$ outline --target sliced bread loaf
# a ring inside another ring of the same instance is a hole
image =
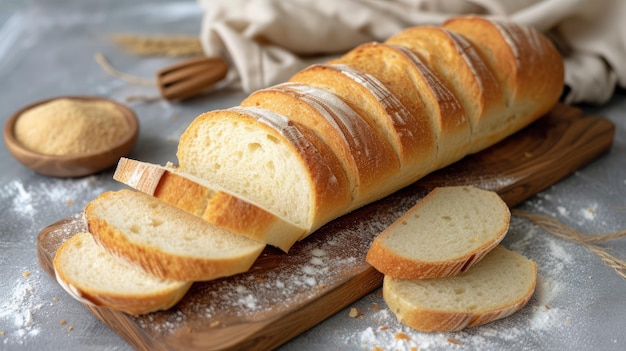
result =
[[[354,174],[355,164],[349,167],[344,149],[335,146],[336,128],[312,128],[321,116],[284,104],[286,95],[259,93],[267,98],[261,105],[250,97],[248,106],[208,112],[195,119],[180,138],[177,154],[180,169],[207,180],[308,230],[307,234],[356,208],[400,189],[480,148],[487,147],[528,125],[557,103],[563,82],[562,59],[546,38],[533,29],[469,16],[448,21],[429,47],[434,51],[428,60],[420,59],[417,48],[409,48],[410,38],[379,44],[365,44],[330,63],[312,65],[293,75],[288,82],[315,88],[338,97],[394,149],[400,164],[398,172],[389,172],[388,181],[379,181],[375,176],[370,178],[385,187],[372,189],[356,188],[354,180],[361,176]],[[469,79],[468,90],[488,83],[487,76],[494,77],[504,99],[483,99],[480,107],[473,105],[473,99],[481,99],[480,91],[461,96],[463,81]],[[320,94],[308,92],[297,99],[314,98]],[[478,77],[470,78],[473,68]],[[494,125],[501,129],[492,133]],[[471,117],[477,123],[469,124]],[[452,59],[443,56],[452,54]]]
[[[343,166],[350,181],[353,198],[360,200],[352,203],[351,208],[359,207],[381,197],[381,194],[389,194],[389,179],[401,169],[398,157],[390,145],[372,126],[359,116],[357,112],[336,95],[328,91],[299,83],[291,82],[282,84],[255,92],[241,102],[242,106],[254,106],[268,109],[289,117],[294,121],[304,125],[312,130],[324,140],[338,157]]]
[[[497,246],[482,260],[472,268],[456,276],[437,279],[415,280],[408,280],[385,276],[383,283],[383,298],[399,321],[417,330],[429,332],[441,332],[456,331],[469,327],[477,326],[509,316],[523,307],[530,299],[535,289],[537,276],[537,268],[534,262],[501,246]]]
[[[88,230],[105,249],[115,255],[126,259],[137,264],[147,271],[161,278],[185,281],[203,281],[236,274],[247,271],[258,257],[264,248],[265,244],[219,227],[140,191],[124,190],[105,192],[87,204],[85,214]]]
[[[153,196],[192,214],[201,217],[211,223],[251,238],[279,248],[287,252],[296,241],[306,233],[305,229],[297,226],[239,197],[224,191],[202,179],[181,171],[173,166],[162,166],[121,157],[115,172],[113,178],[137,190]]]
[[[163,280],[147,272],[138,266],[114,256],[110,254],[97,244],[90,233],[78,233],[67,240],[56,252],[53,263],[56,277],[60,285],[74,298],[86,304],[115,309],[131,314],[142,314],[159,310],[165,310],[176,304],[185,294],[191,286],[191,282]]]
[[[496,193],[468,186],[437,187],[395,222],[375,238],[366,256],[367,262],[386,275],[407,279],[422,279],[452,276],[464,271],[475,264],[502,240],[508,231],[510,216],[509,208]]]

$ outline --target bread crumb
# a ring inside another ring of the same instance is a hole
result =
[[[70,332],[74,329],[73,328],[72,326],[68,326],[67,331]]]
[[[58,302],[59,298],[55,296],[55,297],[52,298],[52,300],[56,302],[57,300]]]
[[[60,322],[61,325],[66,325],[66,320],[62,319]]]
[[[394,335],[395,339],[400,340],[407,340],[407,341],[411,340],[410,336],[402,332],[399,332]]]
[[[377,311],[380,310],[380,305],[376,304],[373,306],[373,310]]]
[[[5,336],[5,331],[0,331],[0,336]]]
[[[381,331],[384,331],[389,329],[391,327],[387,326],[382,326],[378,329]]]
[[[67,199],[66,202],[67,205],[73,205],[73,200],[71,199]]]
[[[214,321],[212,322],[211,322],[209,326],[212,327],[216,327],[221,323],[218,321]]]
[[[383,348],[382,348],[378,346],[374,346],[372,350],[373,351],[383,351]]]
[[[410,350],[413,351],[418,351],[418,350],[417,346],[411,346]]]
[[[462,345],[463,343],[463,342],[452,338],[448,338],[447,341],[452,344],[458,345]]]
[[[25,277],[29,277],[31,273],[28,271],[26,271],[22,273],[22,276]]]
[[[357,318],[359,316],[359,312],[358,308],[354,308],[354,307],[350,309],[349,316],[351,318]]]
[[[546,310],[550,310],[551,308],[547,303],[545,306]]]

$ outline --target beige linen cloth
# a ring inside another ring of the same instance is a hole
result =
[[[563,54],[565,62],[565,81],[568,88],[563,98],[566,103],[604,103],[611,97],[617,85],[626,89],[626,0],[198,0],[204,12],[200,38],[206,55],[223,55],[230,63],[232,68],[224,85],[250,92],[286,81],[296,72],[315,62],[322,62],[346,52],[360,44],[371,41],[382,41],[409,26],[425,24],[440,24],[448,17],[461,14],[474,14],[510,19],[524,25],[531,26],[548,35]]]

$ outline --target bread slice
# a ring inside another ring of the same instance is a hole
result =
[[[136,191],[124,189],[117,191],[109,191],[102,194],[87,204],[84,212],[88,230],[101,245],[109,252],[141,266],[145,270],[161,278],[183,281],[206,281],[247,271],[258,257],[264,248],[265,244],[211,224],[200,218],[168,204],[152,196]]]
[[[265,209],[312,233],[317,228],[345,213],[352,200],[348,178],[337,157],[325,142],[311,130],[302,124],[290,120],[285,116],[263,108],[238,106],[225,110],[212,111],[196,118],[181,136],[178,149],[179,169],[209,181],[245,198]]]
[[[111,255],[95,242],[91,234],[83,232],[76,234],[64,242],[56,252],[53,262],[56,277],[60,285],[74,298],[86,304],[110,308],[134,315],[168,309],[174,305],[186,294],[192,283],[183,281],[163,280],[147,272],[140,267]]]
[[[469,186],[437,187],[374,239],[366,257],[367,262],[386,275],[406,279],[422,279],[452,276],[468,269],[479,261],[504,238],[508,230],[510,218],[509,208],[496,193]]]
[[[406,47],[416,54],[441,80],[445,82],[459,100],[471,123],[471,139],[469,153],[477,152],[493,144],[499,135],[502,124],[498,116],[504,107],[504,98],[501,87],[494,74],[481,58],[473,44],[457,33],[439,27],[429,26],[418,26],[407,29],[388,39],[385,43]]]
[[[218,188],[204,180],[181,171],[172,165],[162,166],[121,157],[115,172],[113,178],[135,189],[164,201],[194,215],[201,217],[211,223],[237,233],[279,248],[287,252],[296,241],[306,233],[305,229],[297,226],[245,200]]]
[[[400,171],[400,165],[397,155],[386,140],[353,109],[336,95],[328,91],[303,84],[291,82],[260,90],[252,94],[241,103],[242,106],[254,106],[264,108],[282,114],[314,131],[335,153],[346,171],[351,184],[351,192],[358,201],[351,203],[351,209],[356,208],[373,201],[389,193],[389,179]]]
[[[419,161],[410,163],[431,169],[436,169],[454,162],[463,157],[467,153],[466,146],[470,139],[470,128],[469,121],[460,102],[450,89],[448,83],[436,76],[434,72],[418,57],[412,52],[404,47],[377,43],[368,43],[355,48],[336,61],[330,61],[344,64],[374,77],[384,85],[407,109],[423,129],[422,133],[414,134],[415,138],[422,139],[422,143],[436,142],[435,152],[431,153],[431,148],[420,148],[421,155]],[[402,173],[412,177],[407,180],[409,184],[424,175],[424,170],[406,165]]]
[[[391,311],[395,314],[399,321],[419,331],[432,332],[448,332],[481,325],[506,317],[521,309],[530,299],[535,290],[537,275],[537,267],[534,262],[517,253],[498,246],[474,267],[454,277],[422,280],[408,280],[385,276],[383,282],[383,297]]]
[[[563,88],[564,70],[562,58],[559,53],[547,38],[533,28],[519,25],[511,21],[498,20],[475,16],[452,17],[443,24],[444,28],[459,34],[473,44],[481,57],[490,68],[500,83],[504,93],[506,108],[502,110],[499,119],[502,137],[510,135],[548,112],[558,100]]]

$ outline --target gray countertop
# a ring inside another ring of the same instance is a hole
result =
[[[202,11],[194,1],[29,1],[3,0],[0,5],[0,121],[3,125],[12,113],[36,100],[63,95],[101,95],[123,102],[135,111],[140,121],[140,138],[130,157],[144,161],[163,164],[175,160],[177,139],[191,121],[202,112],[236,105],[244,96],[240,94],[223,92],[181,103],[128,101],[131,96],[153,97],[159,95],[156,87],[130,84],[105,72],[95,61],[94,54],[101,51],[121,72],[151,78],[156,70],[175,61],[171,58],[134,56],[112,43],[109,36],[113,34],[198,34]],[[417,346],[419,350],[452,349],[591,349],[620,350],[626,342],[626,281],[597,256],[581,246],[555,237],[526,220],[514,216],[504,245],[538,262],[540,278],[535,296],[520,312],[506,319],[457,333],[418,333],[398,323],[386,308],[379,291],[375,291],[279,348],[289,350],[401,350]],[[76,179],[51,178],[34,173],[17,162],[3,145],[0,149],[0,324],[0,350],[128,350],[130,346],[66,293],[38,265],[36,251],[37,234],[46,226],[80,212],[85,204],[102,192],[123,187],[112,179],[112,170]],[[619,92],[604,106],[580,106],[587,114],[605,116],[616,124],[615,142],[609,153],[520,205],[521,209],[552,216],[585,234],[626,230],[626,94]],[[604,244],[615,256],[626,259],[626,238]],[[357,308],[361,315],[356,318],[350,316],[350,308]]]

